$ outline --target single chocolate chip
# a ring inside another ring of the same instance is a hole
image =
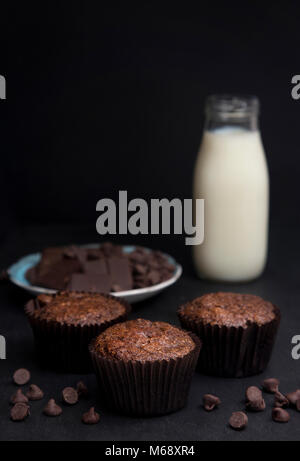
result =
[[[268,378],[270,379],[265,379],[263,382],[263,388],[266,392],[271,393],[275,393],[279,391],[279,380],[275,378]]]
[[[288,412],[282,408],[276,407],[274,407],[272,413],[272,417],[273,421],[278,422],[280,422],[284,423],[289,421],[290,420],[290,416]]]
[[[98,423],[100,419],[100,416],[95,410],[93,406],[89,411],[83,414],[82,418],[82,422],[85,424],[96,424]]]
[[[79,381],[77,384],[76,388],[79,398],[88,398],[89,396],[89,391],[87,387],[84,383],[83,381]]]
[[[289,401],[286,396],[285,396],[281,393],[279,391],[274,394],[274,407],[280,407],[280,408],[284,407],[288,407],[289,405]]]
[[[242,430],[246,427],[248,423],[248,419],[247,415],[243,412],[233,412],[229,420],[229,424],[232,429],[237,430]]]
[[[286,395],[286,397],[292,406],[296,406],[297,402],[300,398],[300,389],[297,389],[297,390]]]
[[[263,411],[266,407],[266,405],[264,399],[263,399],[261,390],[258,387],[254,386],[250,386],[246,391],[246,408],[251,411]]]
[[[75,388],[70,387],[66,387],[62,392],[63,401],[67,404],[69,405],[73,405],[77,403],[78,401],[78,393]]]
[[[30,415],[30,406],[25,403],[16,403],[12,408],[10,414],[12,420],[16,422],[25,420],[26,417]]]
[[[220,405],[221,402],[219,398],[218,397],[211,394],[205,394],[203,397],[203,406],[206,411],[212,411],[216,406]]]
[[[16,393],[11,397],[10,402],[10,403],[14,405],[18,403],[28,403],[28,398],[23,394],[22,389],[18,389]]]
[[[13,376],[13,381],[18,385],[23,385],[27,384],[30,380],[31,376],[29,371],[26,369],[21,368],[21,369],[16,370]]]
[[[62,408],[56,404],[55,400],[54,399],[50,399],[43,411],[44,414],[48,416],[54,417],[58,416],[62,414]]]
[[[27,393],[26,394],[29,400],[35,401],[43,399],[44,395],[43,391],[36,385],[35,384],[31,384]]]

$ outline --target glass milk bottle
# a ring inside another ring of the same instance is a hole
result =
[[[269,180],[267,164],[258,124],[259,100],[255,97],[248,97],[213,95],[208,98],[206,104],[206,121],[202,141],[195,166],[194,179],[194,198],[204,198],[205,216],[204,221],[205,235],[203,245],[193,246],[193,254],[196,271],[199,277],[218,281],[239,282],[254,279],[262,273],[266,262],[268,237],[269,191]]]

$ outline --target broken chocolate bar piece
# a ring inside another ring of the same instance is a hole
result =
[[[100,260],[98,259],[99,260],[90,261],[86,261],[83,267],[83,272],[87,274],[98,275],[108,274],[108,270],[105,258]]]
[[[96,274],[73,274],[67,288],[72,291],[98,292],[99,293],[109,293],[111,288],[112,283],[111,278],[109,274],[98,275]]]
[[[133,285],[133,281],[129,262],[128,258],[124,257],[117,257],[113,256],[107,260],[108,264],[108,270],[112,280],[112,285],[117,285],[123,291],[132,289]]]

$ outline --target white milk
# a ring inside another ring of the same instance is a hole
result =
[[[211,131],[205,131],[195,167],[194,186],[194,198],[205,198],[205,236],[203,245],[193,246],[195,264],[198,275],[205,278],[226,281],[240,281],[252,279],[260,275],[265,266],[267,250],[268,227],[269,181],[265,155],[259,131],[253,131],[240,128],[226,127]]]

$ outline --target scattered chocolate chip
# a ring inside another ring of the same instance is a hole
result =
[[[28,399],[23,393],[22,389],[18,389],[16,393],[11,397],[10,402],[10,403],[14,405],[18,403],[28,403]]]
[[[27,398],[30,400],[35,401],[43,399],[44,395],[43,391],[36,385],[35,384],[31,384],[27,393],[26,394]]]
[[[246,427],[248,423],[248,419],[247,415],[243,412],[233,412],[229,420],[229,424],[232,429],[237,430],[242,430]]]
[[[78,401],[78,394],[77,390],[71,387],[66,387],[62,392],[63,401],[67,404],[69,405],[73,405],[77,403]]]
[[[87,387],[84,383],[83,381],[79,381],[77,384],[76,388],[79,398],[88,398],[89,396],[89,391]]]
[[[219,398],[216,396],[209,394],[205,394],[203,397],[203,406],[206,411],[212,411],[216,406],[220,405],[221,402]]]
[[[58,405],[56,403],[54,399],[50,399],[43,411],[44,414],[51,417],[55,417],[61,415],[62,413],[62,408]]]
[[[284,407],[288,407],[289,405],[289,401],[286,396],[281,393],[278,390],[274,395],[274,407],[280,407],[280,408]]]
[[[268,378],[270,379],[265,379],[263,382],[263,388],[266,392],[270,393],[274,393],[274,394],[279,391],[279,380],[275,378]]]
[[[300,398],[300,389],[297,389],[297,390],[286,395],[286,397],[288,400],[291,406],[296,406],[297,402]]]
[[[89,411],[83,414],[82,418],[82,422],[85,424],[96,424],[98,423],[100,419],[100,416],[95,410],[93,406]]]
[[[21,421],[25,420],[26,417],[30,415],[30,406],[25,403],[16,403],[12,408],[10,414],[12,421],[18,422],[16,421]]]
[[[20,385],[24,385],[28,383],[29,382],[31,377],[30,372],[26,369],[21,368],[16,371],[15,372],[13,376],[13,380],[15,384]]]
[[[263,411],[266,407],[266,405],[264,399],[263,399],[261,390],[258,387],[254,386],[250,386],[246,391],[246,408],[251,411]]]
[[[272,413],[272,417],[273,421],[278,422],[285,423],[289,421],[290,420],[290,416],[288,412],[282,408],[276,407],[274,407]]]

